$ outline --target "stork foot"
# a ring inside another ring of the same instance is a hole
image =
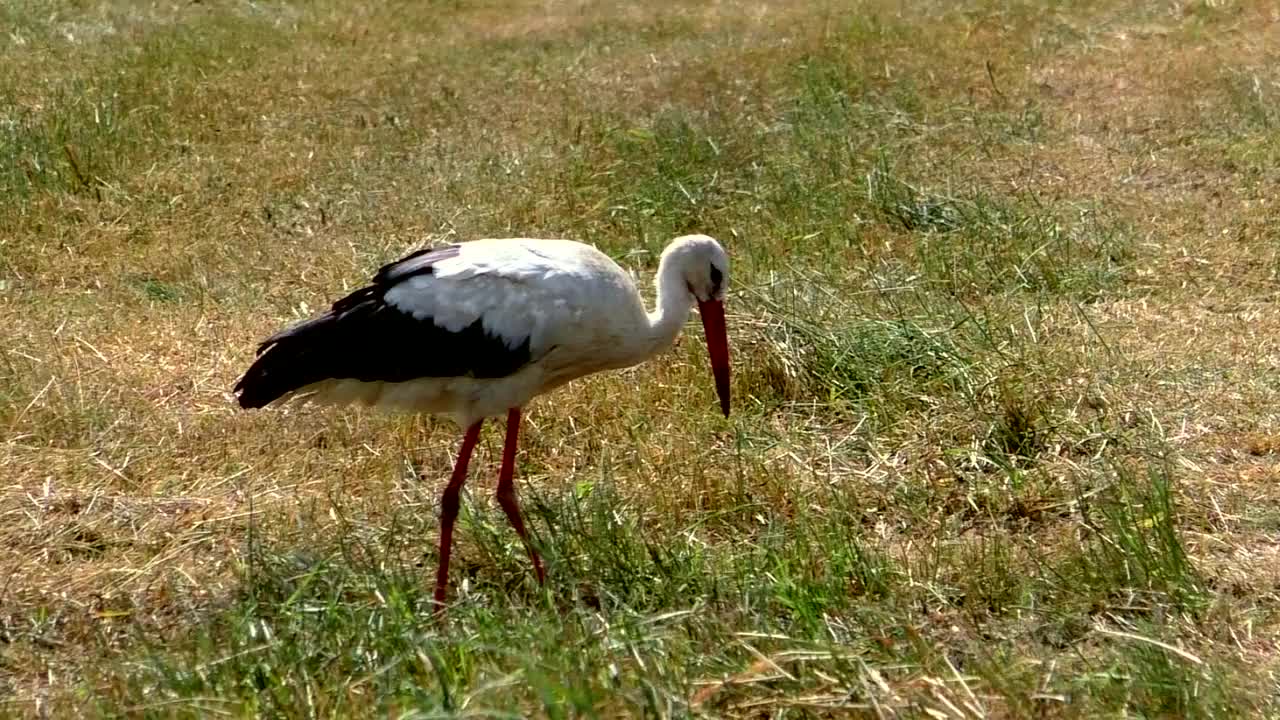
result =
[[[500,485],[497,501],[504,511],[510,523],[523,543],[534,569],[539,584],[545,584],[545,572],[539,555],[534,548],[526,531],[515,494],[513,485],[507,485],[505,493]]]

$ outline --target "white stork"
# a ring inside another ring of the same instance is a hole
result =
[[[419,251],[379,269],[371,284],[334,303],[328,312],[279,332],[260,344],[255,361],[235,387],[241,408],[259,408],[294,398],[339,404],[355,403],[451,416],[465,432],[452,475],[442,497],[440,548],[434,597],[437,608],[443,608],[454,525],[469,461],[484,419],[507,413],[507,429],[496,498],[524,544],[541,584],[544,580],[543,564],[527,536],[512,482],[521,408],[534,397],[589,373],[636,365],[672,345],[696,301],[699,307],[721,410],[728,417],[730,369],[723,301],[728,275],[728,257],[717,241],[703,234],[675,238],[662,253],[656,277],[657,308],[648,313],[632,280],[613,260],[592,246],[567,240],[487,239]]]

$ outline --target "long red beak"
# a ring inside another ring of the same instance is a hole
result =
[[[723,302],[719,300],[699,301],[699,310],[702,320],[716,388],[723,414],[728,418],[730,411],[730,364]]]

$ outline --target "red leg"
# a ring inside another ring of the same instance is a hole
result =
[[[453,530],[460,504],[460,491],[465,481],[470,457],[479,437],[482,421],[478,421],[466,430],[450,481],[443,494],[441,504],[441,522],[439,558],[434,596],[434,601],[438,613],[443,610],[446,591]]]
[[[518,433],[521,420],[521,409],[512,407],[508,413],[505,443],[501,468],[496,494],[497,501],[505,512],[511,524],[523,542],[534,567],[537,578],[541,585],[545,579],[545,573],[539,556],[529,540],[520,511],[513,481],[514,473],[514,463],[518,442]]]

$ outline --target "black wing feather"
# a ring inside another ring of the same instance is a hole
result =
[[[431,273],[434,263],[458,256],[462,246],[456,244],[439,248],[426,248],[416,251],[401,259],[383,266],[378,270],[373,279],[374,286],[389,286],[413,276]]]
[[[364,287],[335,302],[326,314],[299,323],[268,338],[258,347],[258,357],[235,387],[241,408],[261,408],[288,393],[326,379],[396,382],[433,377],[499,378],[512,374],[530,362],[530,339],[511,349],[503,339],[486,332],[480,319],[455,333],[436,325],[432,318],[417,318],[385,302],[385,292],[406,278],[432,272],[431,263],[457,255],[457,247],[420,251],[380,269],[372,285]],[[417,259],[439,252],[426,263]],[[406,267],[407,261],[418,260]]]

